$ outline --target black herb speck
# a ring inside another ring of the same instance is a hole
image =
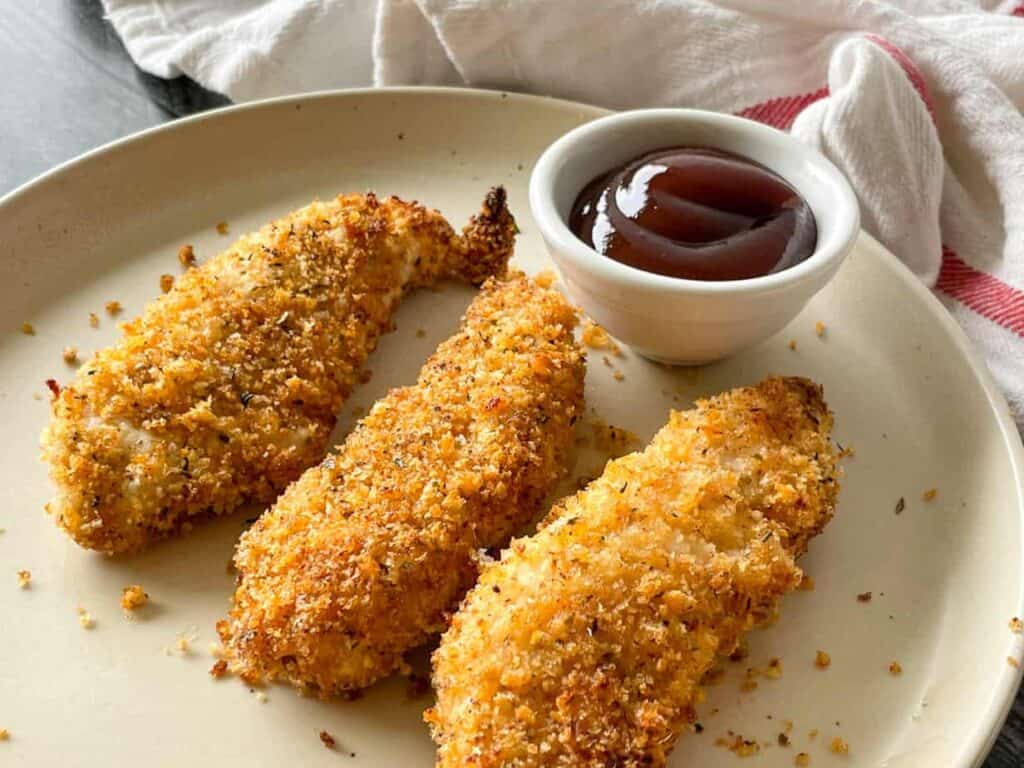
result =
[[[900,497],[895,507],[894,511],[897,516],[904,511],[906,503],[904,497]]]
[[[695,732],[699,734],[703,732],[704,730],[704,726],[700,723],[699,722],[694,724],[694,728]]]
[[[249,392],[242,392],[240,396],[240,401],[243,406],[247,408],[254,395]]]

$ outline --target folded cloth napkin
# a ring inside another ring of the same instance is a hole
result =
[[[241,101],[299,91],[365,85],[456,84],[554,95],[619,109],[649,106],[689,106],[736,113],[788,130],[824,153],[848,175],[860,198],[863,224],[935,292],[982,351],[1018,422],[1024,428],[1024,97],[1024,3],[1017,0],[805,0],[799,3],[744,0],[321,0],[103,0],[109,17],[140,67],[165,78],[185,73],[205,86]]]

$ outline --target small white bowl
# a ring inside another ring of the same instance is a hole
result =
[[[690,109],[652,109],[617,113],[580,126],[554,142],[540,157],[530,178],[529,195],[532,214],[573,299],[594,320],[627,345],[648,358],[672,364],[701,364],[729,356],[780,331],[835,274],[859,234],[859,207],[854,193],[844,175],[826,158],[788,134],[749,120],[722,114]],[[676,146],[699,146],[729,151],[757,161],[785,178],[809,204],[817,223],[817,244],[811,257],[786,270],[755,278],[725,281],[698,281],[649,273],[601,255],[574,235],[567,225],[570,210],[580,190],[595,177],[651,151]]]

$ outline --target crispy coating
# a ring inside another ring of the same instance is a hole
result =
[[[344,195],[327,202],[316,202],[246,236],[202,266],[187,271],[167,294],[148,304],[142,316],[123,326],[124,337],[88,361],[54,401],[51,422],[43,434],[43,454],[59,491],[47,509],[80,546],[112,553],[137,549],[209,515],[229,512],[246,503],[267,503],[323,455],[339,409],[357,380],[359,369],[385,329],[405,289],[452,277],[476,283],[505,269],[516,231],[501,187],[490,191],[479,215],[457,236],[439,213],[393,197],[380,200],[373,195]]]
[[[441,345],[423,368],[415,386],[393,390],[373,407],[336,454],[305,473],[241,539],[234,559],[239,576],[230,618],[217,626],[236,669],[245,679],[274,678],[314,686],[325,696],[361,688],[402,666],[402,654],[442,630],[446,617],[475,579],[480,548],[504,545],[512,534],[534,519],[555,481],[565,474],[573,440],[573,425],[583,406],[584,359],[572,336],[576,314],[561,295],[520,276],[488,283],[467,311],[460,331]]]
[[[458,611],[433,658],[437,705],[425,715],[439,748],[437,765],[518,768],[537,766],[575,768],[661,766],[701,697],[699,682],[719,655],[733,652],[742,634],[775,614],[780,596],[796,587],[802,575],[794,560],[831,517],[837,492],[835,455],[828,440],[832,420],[818,386],[799,378],[771,378],[752,388],[738,389],[698,403],[694,410],[674,414],[645,450],[609,463],[602,477],[555,507],[536,536],[515,540],[499,562],[486,568]]]

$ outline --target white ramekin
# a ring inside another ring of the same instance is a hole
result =
[[[573,300],[614,336],[646,357],[673,364],[699,364],[719,359],[757,343],[781,330],[835,274],[859,233],[859,210],[855,195],[844,175],[826,158],[786,133],[743,118],[698,110],[678,109],[652,109],[617,113],[580,126],[554,142],[540,157],[530,178],[529,195],[532,214]],[[590,180],[649,151],[677,146],[711,147],[738,153],[769,167],[792,184],[808,203],[816,219],[818,240],[813,255],[787,270],[755,278],[727,281],[696,281],[649,273],[602,256],[578,239],[567,226],[570,209],[581,188]]]

